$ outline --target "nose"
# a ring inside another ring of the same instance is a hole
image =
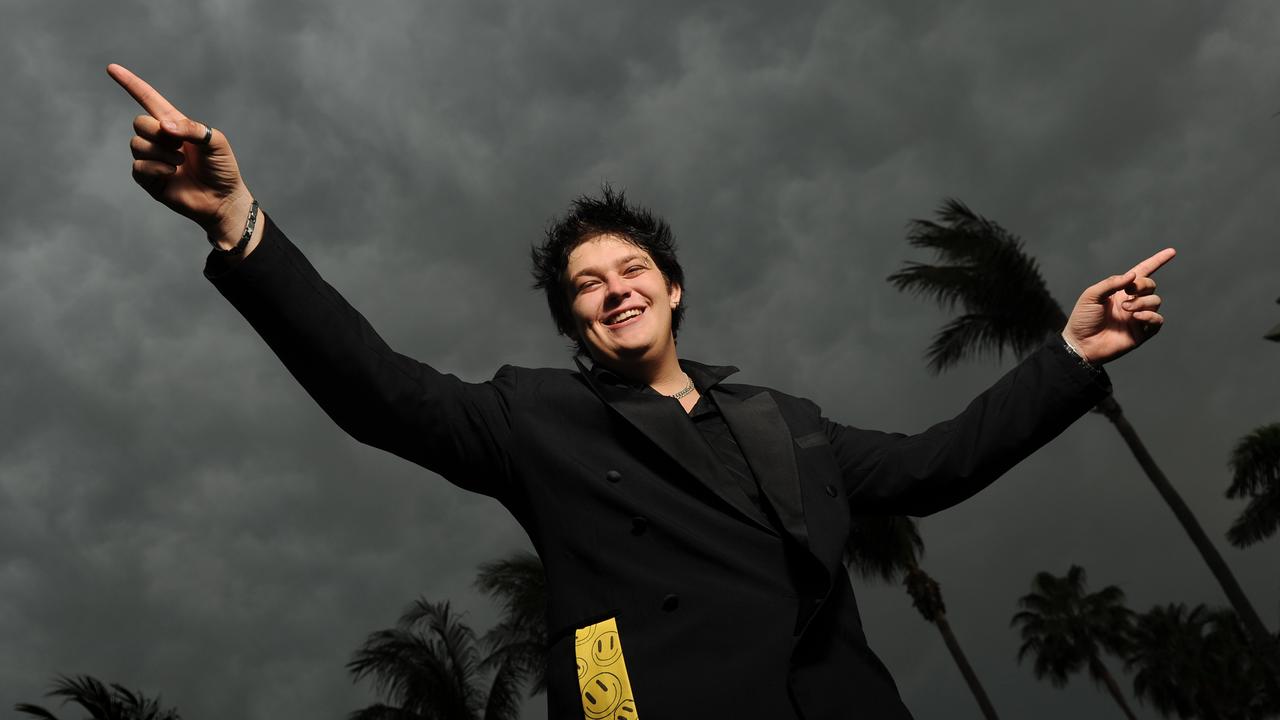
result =
[[[630,292],[629,286],[626,281],[621,275],[614,273],[609,273],[605,279],[608,300],[615,302],[624,299],[629,296]]]

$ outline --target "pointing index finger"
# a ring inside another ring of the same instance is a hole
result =
[[[1154,273],[1177,254],[1175,248],[1167,248],[1160,251],[1143,261],[1134,266],[1131,272],[1135,273],[1137,277],[1143,277],[1151,275]]]
[[[176,120],[185,119],[184,115],[180,112],[149,84],[124,67],[114,63],[107,66],[107,73],[123,88],[152,116],[158,120]]]

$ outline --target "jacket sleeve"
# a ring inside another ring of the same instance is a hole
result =
[[[211,253],[203,274],[253,326],[308,393],[335,422],[358,441],[385,450],[430,469],[462,487],[496,497],[503,495],[510,474],[508,400],[514,392],[518,371],[505,365],[491,382],[470,384],[393,351],[364,319],[319,273],[266,215],[264,233],[256,250],[237,264],[226,267]]]
[[[1090,370],[1068,353],[1059,338],[1036,350],[970,403],[959,415],[914,435],[863,430],[822,419],[839,467],[853,514],[889,514],[923,516],[951,507],[977,493],[1026,457],[1053,439],[1110,392],[1110,382],[1103,369]]]

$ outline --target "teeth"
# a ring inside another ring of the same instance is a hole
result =
[[[606,323],[610,325],[619,323],[623,321],[642,314],[640,309],[632,309],[619,314],[607,320]]]

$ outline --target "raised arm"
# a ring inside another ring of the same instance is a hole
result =
[[[1111,387],[1104,371],[1089,369],[1069,353],[1062,339],[1056,338],[1030,355],[975,399],[958,415],[914,435],[864,430],[826,420],[826,431],[844,480],[852,512],[857,515],[926,515],[951,507],[977,493],[1030,454],[1054,438],[1104,397]]]
[[[434,471],[462,487],[503,498],[511,474],[509,405],[517,392],[518,370],[504,366],[491,382],[468,383],[392,350],[365,319],[326,281],[269,217],[265,217],[262,240],[254,255],[228,268],[214,255],[206,265],[205,275],[253,326],[303,387],[338,425],[359,441],[391,452]]]
[[[826,421],[826,430],[841,469],[854,514],[925,515],[955,505],[982,489],[1021,460],[1057,436],[1110,392],[1110,383],[1101,365],[1123,356],[1153,337],[1165,321],[1159,310],[1162,302],[1151,275],[1175,256],[1175,249],[1167,248],[1142,261],[1122,275],[1115,275],[1084,289],[1061,334],[1028,357],[970,403],[961,414],[913,436],[864,430]]]
[[[503,498],[511,472],[508,409],[519,372],[504,367],[490,383],[467,383],[393,351],[354,308],[322,278],[268,216],[260,216],[245,252],[237,255],[213,252],[204,274],[248,320],[322,409],[354,438],[427,467],[463,487]],[[142,79],[114,63],[107,71],[147,112],[134,119],[133,178],[156,200],[200,225],[212,243],[226,251],[241,239],[254,200],[243,181],[229,143],[221,132],[186,117]]]

